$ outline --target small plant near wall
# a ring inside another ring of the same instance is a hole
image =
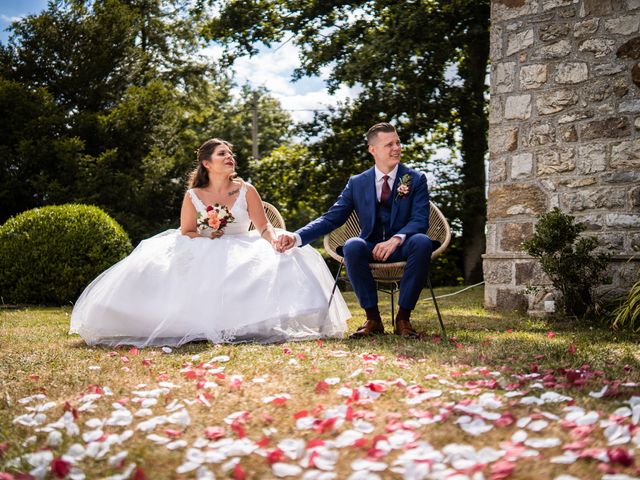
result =
[[[640,279],[631,287],[627,295],[620,304],[614,311],[614,319],[612,325],[614,329],[629,329],[635,332],[640,331]]]
[[[593,310],[595,305],[594,290],[604,279],[604,274],[610,255],[605,253],[594,253],[600,242],[594,237],[579,236],[587,227],[582,223],[576,223],[574,217],[556,208],[540,215],[533,236],[522,244],[524,251],[540,261],[541,267],[550,279],[555,289],[562,295],[558,300],[566,315],[582,318]]]

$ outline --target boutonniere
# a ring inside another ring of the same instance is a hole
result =
[[[402,198],[408,195],[410,191],[411,183],[411,176],[408,174],[404,174],[400,179],[399,186],[398,184],[396,198]]]

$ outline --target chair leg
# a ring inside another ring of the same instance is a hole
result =
[[[340,263],[338,271],[336,275],[334,284],[329,301],[328,305],[328,309],[331,305],[340,276],[344,263],[344,258]]]
[[[392,326],[395,332],[395,312],[394,301],[395,287],[395,283],[391,283],[391,289],[390,293],[391,297],[391,314]]]
[[[432,298],[437,314],[441,329],[443,340],[446,340],[447,337],[445,328],[439,308],[437,302],[432,285],[430,279],[429,275],[427,275],[427,283],[431,293]]]

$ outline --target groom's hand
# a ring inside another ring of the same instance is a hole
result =
[[[372,251],[373,258],[377,261],[382,262],[386,261],[393,253],[398,247],[401,243],[401,239],[395,236],[386,241],[376,244]]]
[[[294,247],[296,243],[296,240],[294,236],[289,234],[282,234],[278,236],[276,246],[276,250],[281,253]]]

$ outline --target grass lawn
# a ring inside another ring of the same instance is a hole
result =
[[[624,479],[640,475],[640,359],[637,338],[570,322],[488,312],[482,308],[482,291],[478,288],[440,301],[450,340],[440,339],[433,305],[423,300],[414,315],[414,326],[424,333],[422,340],[406,340],[390,335],[361,340],[331,340],[269,345],[212,345],[199,342],[165,352],[159,348],[141,350],[88,348],[78,336],[68,336],[69,308],[0,309],[0,473],[0,479],[21,478],[101,478],[123,479],[238,478],[373,479],[377,478],[518,479]],[[364,320],[352,293],[344,294],[354,315],[349,324],[353,332]]]

